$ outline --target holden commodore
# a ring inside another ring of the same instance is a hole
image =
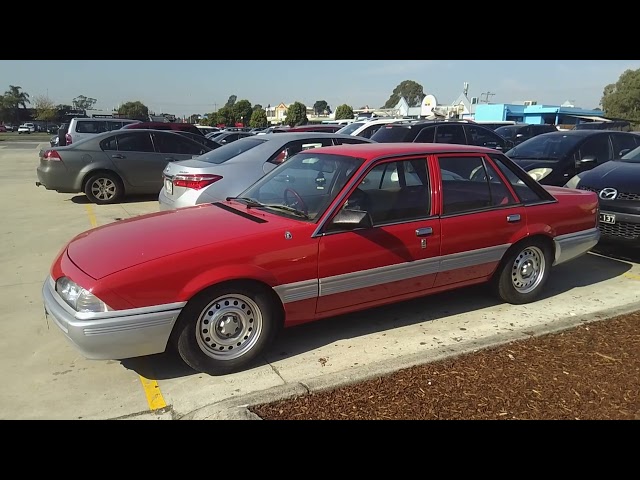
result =
[[[505,155],[493,149],[478,146],[413,143],[378,144],[328,146],[300,152],[262,177],[240,195],[212,203],[149,214],[95,228],[72,238],[55,259],[43,287],[45,311],[74,346],[88,359],[120,359],[149,355],[175,348],[184,362],[198,372],[218,375],[246,369],[257,361],[281,328],[475,284],[489,283],[499,298],[513,304],[532,302],[540,295],[553,267],[587,253],[599,240],[597,195],[593,192],[540,185]]]

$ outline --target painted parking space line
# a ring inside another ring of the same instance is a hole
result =
[[[155,380],[146,378],[138,374],[139,378],[149,406],[152,411],[165,408],[167,405],[162,395],[158,382]],[[92,228],[96,228],[98,225],[94,209],[91,204],[86,204],[85,207],[90,224]]]
[[[629,279],[636,280],[640,280],[640,275],[633,273],[627,272],[623,274],[624,277]]]

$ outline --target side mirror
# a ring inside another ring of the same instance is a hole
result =
[[[578,169],[591,168],[596,166],[598,162],[598,159],[593,155],[587,155],[586,157],[582,157],[582,159],[580,160],[576,160],[576,169]]]
[[[373,223],[370,214],[366,211],[345,209],[341,209],[331,222],[329,226],[329,230],[351,230],[359,228],[369,228],[373,227]]]
[[[521,138],[525,136],[521,133],[517,133],[519,134],[516,134],[516,138]]]
[[[624,149],[619,152],[619,157],[621,157],[625,155],[631,151],[631,149]]]

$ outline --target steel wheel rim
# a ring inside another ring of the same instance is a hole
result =
[[[91,186],[91,191],[94,196],[100,200],[110,200],[114,198],[116,194],[117,188],[116,184],[111,179],[107,178],[99,178],[94,181]]]
[[[200,314],[197,321],[195,334],[198,345],[204,354],[211,358],[218,360],[232,360],[243,356],[253,348],[261,336],[263,328],[263,317],[260,309],[254,301],[246,296],[238,294],[229,294],[218,297],[207,305]]]
[[[544,254],[540,248],[533,246],[529,246],[522,250],[513,262],[511,273],[512,284],[515,290],[519,293],[526,294],[531,292],[539,286],[544,277],[546,266],[546,262]]]

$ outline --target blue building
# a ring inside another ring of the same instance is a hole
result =
[[[574,125],[582,122],[601,121],[607,120],[602,116],[603,111],[595,109],[584,109],[566,105],[558,106],[531,104],[527,103],[525,104],[479,104],[475,105],[475,121],[513,121],[530,124]]]

